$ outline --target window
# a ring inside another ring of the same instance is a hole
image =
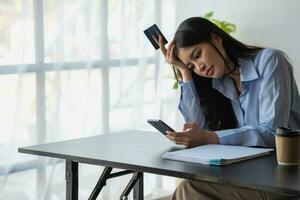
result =
[[[86,1],[62,0],[3,0],[0,4],[0,33],[1,37],[0,46],[0,121],[0,148],[2,152],[0,164],[0,182],[5,183],[5,187],[0,193],[0,198],[9,199],[41,199],[47,196],[50,200],[64,198],[64,180],[61,174],[64,163],[56,160],[42,160],[34,156],[19,154],[15,151],[18,147],[73,138],[137,128],[145,128],[145,119],[155,116],[171,120],[175,119],[176,105],[176,92],[171,89],[173,84],[172,71],[162,65],[161,56],[155,52],[143,34],[143,30],[154,23],[161,24],[168,29],[174,29],[174,18],[173,0],[162,1],[116,0],[92,0]],[[86,172],[87,166],[80,166],[87,175],[83,178],[89,182],[91,175]],[[161,187],[160,178],[155,178],[152,187]],[[34,184],[26,185],[28,179],[35,180]],[[98,172],[100,177],[100,169],[93,169]],[[162,9],[164,9],[164,18],[162,18]],[[170,38],[170,34],[165,35]]]

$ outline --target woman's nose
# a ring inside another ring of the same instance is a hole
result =
[[[200,67],[200,71],[202,72],[206,71],[206,65],[205,64],[201,64]]]

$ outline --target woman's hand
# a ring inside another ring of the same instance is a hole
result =
[[[158,44],[163,55],[164,55],[166,62],[170,64],[175,66],[180,72],[182,75],[183,81],[188,81],[192,79],[191,73],[190,71],[181,61],[174,57],[174,47],[175,49],[174,39],[172,40],[168,46],[168,48],[166,49],[163,43],[163,39],[162,36],[159,36],[159,39]]]
[[[196,123],[186,123],[185,122],[184,127],[182,132],[175,132],[167,131],[167,137],[172,141],[177,144],[184,145],[187,147],[194,147],[206,144],[218,144],[219,140],[218,136],[214,132],[206,130],[203,129],[198,127]]]

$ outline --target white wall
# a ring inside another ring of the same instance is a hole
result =
[[[295,79],[296,79],[299,89],[300,87],[300,18],[300,1],[296,0],[290,0],[286,1],[278,0],[253,0],[249,1],[243,0],[177,0],[177,25],[186,18],[193,16],[200,16],[210,11],[214,11],[215,18],[228,21],[237,25],[237,31],[233,36],[241,41],[249,44],[275,48],[280,49],[286,53],[290,58],[294,66]]]

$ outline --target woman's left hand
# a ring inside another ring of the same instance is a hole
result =
[[[198,127],[196,123],[186,123],[185,122],[184,127],[182,132],[175,132],[167,131],[167,137],[172,141],[177,144],[181,145],[185,145],[187,147],[194,147],[206,144],[217,144],[219,143],[219,139],[216,133]]]

